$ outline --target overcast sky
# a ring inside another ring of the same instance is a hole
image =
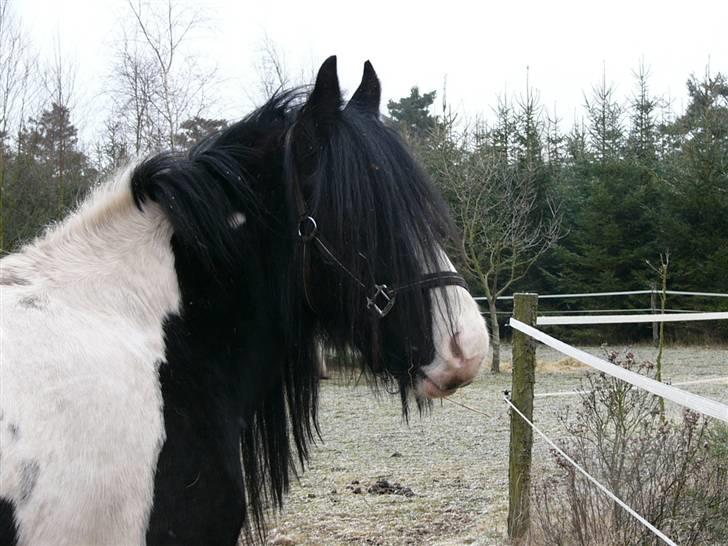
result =
[[[261,0],[194,0],[208,21],[194,37],[193,48],[204,64],[218,66],[217,106],[209,113],[235,119],[246,112],[258,90],[255,66],[264,37],[268,36],[283,53],[289,72],[309,71],[331,54],[337,54],[342,89],[354,90],[359,80],[363,61],[370,58],[381,79],[385,100],[406,95],[414,84],[426,91],[437,89],[439,97],[446,76],[448,98],[455,110],[471,115],[491,112],[497,96],[525,91],[526,67],[530,67],[530,83],[539,90],[542,103],[569,124],[584,103],[583,94],[601,80],[603,67],[621,97],[627,97],[633,89],[633,73],[642,58],[649,68],[653,92],[672,97],[678,111],[685,103],[685,81],[691,73],[702,75],[709,63],[712,72],[728,72],[728,0],[659,1],[617,0],[602,2],[555,0],[544,1],[416,2],[367,0],[348,2]],[[54,36],[58,36],[63,52],[77,67],[78,107],[90,112],[104,112],[103,81],[108,75],[120,20],[129,15],[125,0],[15,0],[14,6],[37,49],[50,56]]]

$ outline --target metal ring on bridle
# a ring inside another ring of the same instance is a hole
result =
[[[299,220],[298,229],[298,235],[303,242],[308,242],[314,239],[317,233],[318,229],[317,223],[313,217],[309,216],[304,216]]]

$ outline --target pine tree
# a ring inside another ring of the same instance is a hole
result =
[[[516,119],[514,111],[507,97],[499,97],[495,111],[496,118],[494,126],[490,131],[490,147],[495,157],[507,164],[512,160],[515,154],[516,124]]]
[[[514,118],[514,139],[515,157],[518,167],[534,174],[543,167],[542,144],[543,124],[543,109],[539,102],[539,95],[530,85],[527,71],[525,94],[516,101],[517,108]]]
[[[638,70],[635,74],[637,88],[630,102],[630,113],[631,125],[627,142],[627,155],[643,165],[653,167],[657,159],[657,128],[655,118],[658,102],[649,94],[648,81],[649,73],[644,64],[640,64]]]
[[[420,140],[426,139],[429,134],[434,130],[437,124],[437,118],[430,113],[430,109],[434,102],[436,95],[436,91],[432,91],[421,95],[419,88],[416,86],[411,88],[410,95],[402,98],[398,101],[390,100],[387,105],[390,116],[399,126],[402,131],[408,136],[415,139]]]
[[[725,274],[728,269],[728,80],[720,73],[714,76],[707,72],[701,80],[692,75],[687,84],[690,101],[685,113],[667,128],[679,146],[668,163],[668,212],[663,219],[664,244],[669,244],[674,264],[672,276],[675,284],[702,289],[728,290],[728,281]]]
[[[57,214],[62,215],[76,202],[79,192],[84,190],[96,174],[84,153],[78,149],[78,129],[71,123],[69,108],[53,103],[50,108],[43,111],[37,119],[31,119],[27,139],[28,149],[38,163],[45,166],[51,180],[56,187],[57,205]]]
[[[587,138],[587,131],[583,120],[575,120],[571,130],[566,137],[566,144],[567,156],[570,164],[573,164],[586,161],[588,157]]]
[[[546,115],[546,125],[545,129],[546,141],[546,161],[549,168],[553,171],[560,169],[564,162],[566,154],[566,137],[561,133],[560,126],[561,121],[554,107],[554,111],[552,115]]]
[[[76,127],[71,123],[69,110],[54,103],[36,118],[30,120],[19,132],[16,152],[12,159],[10,182],[7,186],[7,195],[13,206],[6,209],[7,217],[5,231],[7,246],[11,248],[36,235],[45,224],[61,218],[75,205],[80,197],[97,179],[97,173],[79,147]]]
[[[180,124],[180,130],[176,138],[177,145],[183,149],[187,149],[199,142],[204,138],[208,136],[224,129],[228,126],[228,122],[223,119],[211,119],[198,116],[187,120]]]
[[[605,72],[603,72],[602,81],[598,86],[592,87],[592,98],[585,98],[585,105],[589,122],[587,129],[591,148],[597,160],[603,164],[607,162],[621,157],[624,136],[622,119],[623,109],[615,97],[615,90],[611,85],[607,85]]]

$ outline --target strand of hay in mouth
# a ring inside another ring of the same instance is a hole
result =
[[[588,368],[588,366],[571,357],[565,357],[554,361],[537,360],[536,365],[536,371],[542,373],[568,373]],[[507,372],[512,371],[512,362],[508,361],[501,362],[501,370]]]

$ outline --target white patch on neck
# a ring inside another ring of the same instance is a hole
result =
[[[97,188],[75,213],[26,248],[0,262],[28,284],[4,286],[0,293],[0,324],[3,331],[0,410],[4,420],[0,432],[0,494],[15,504],[20,545],[143,544],[153,499],[154,476],[159,452],[165,438],[161,395],[157,370],[165,355],[163,320],[180,309],[180,295],[170,242],[171,226],[157,204],[146,202],[143,213],[136,208],[130,190],[130,168],[114,181]]]

